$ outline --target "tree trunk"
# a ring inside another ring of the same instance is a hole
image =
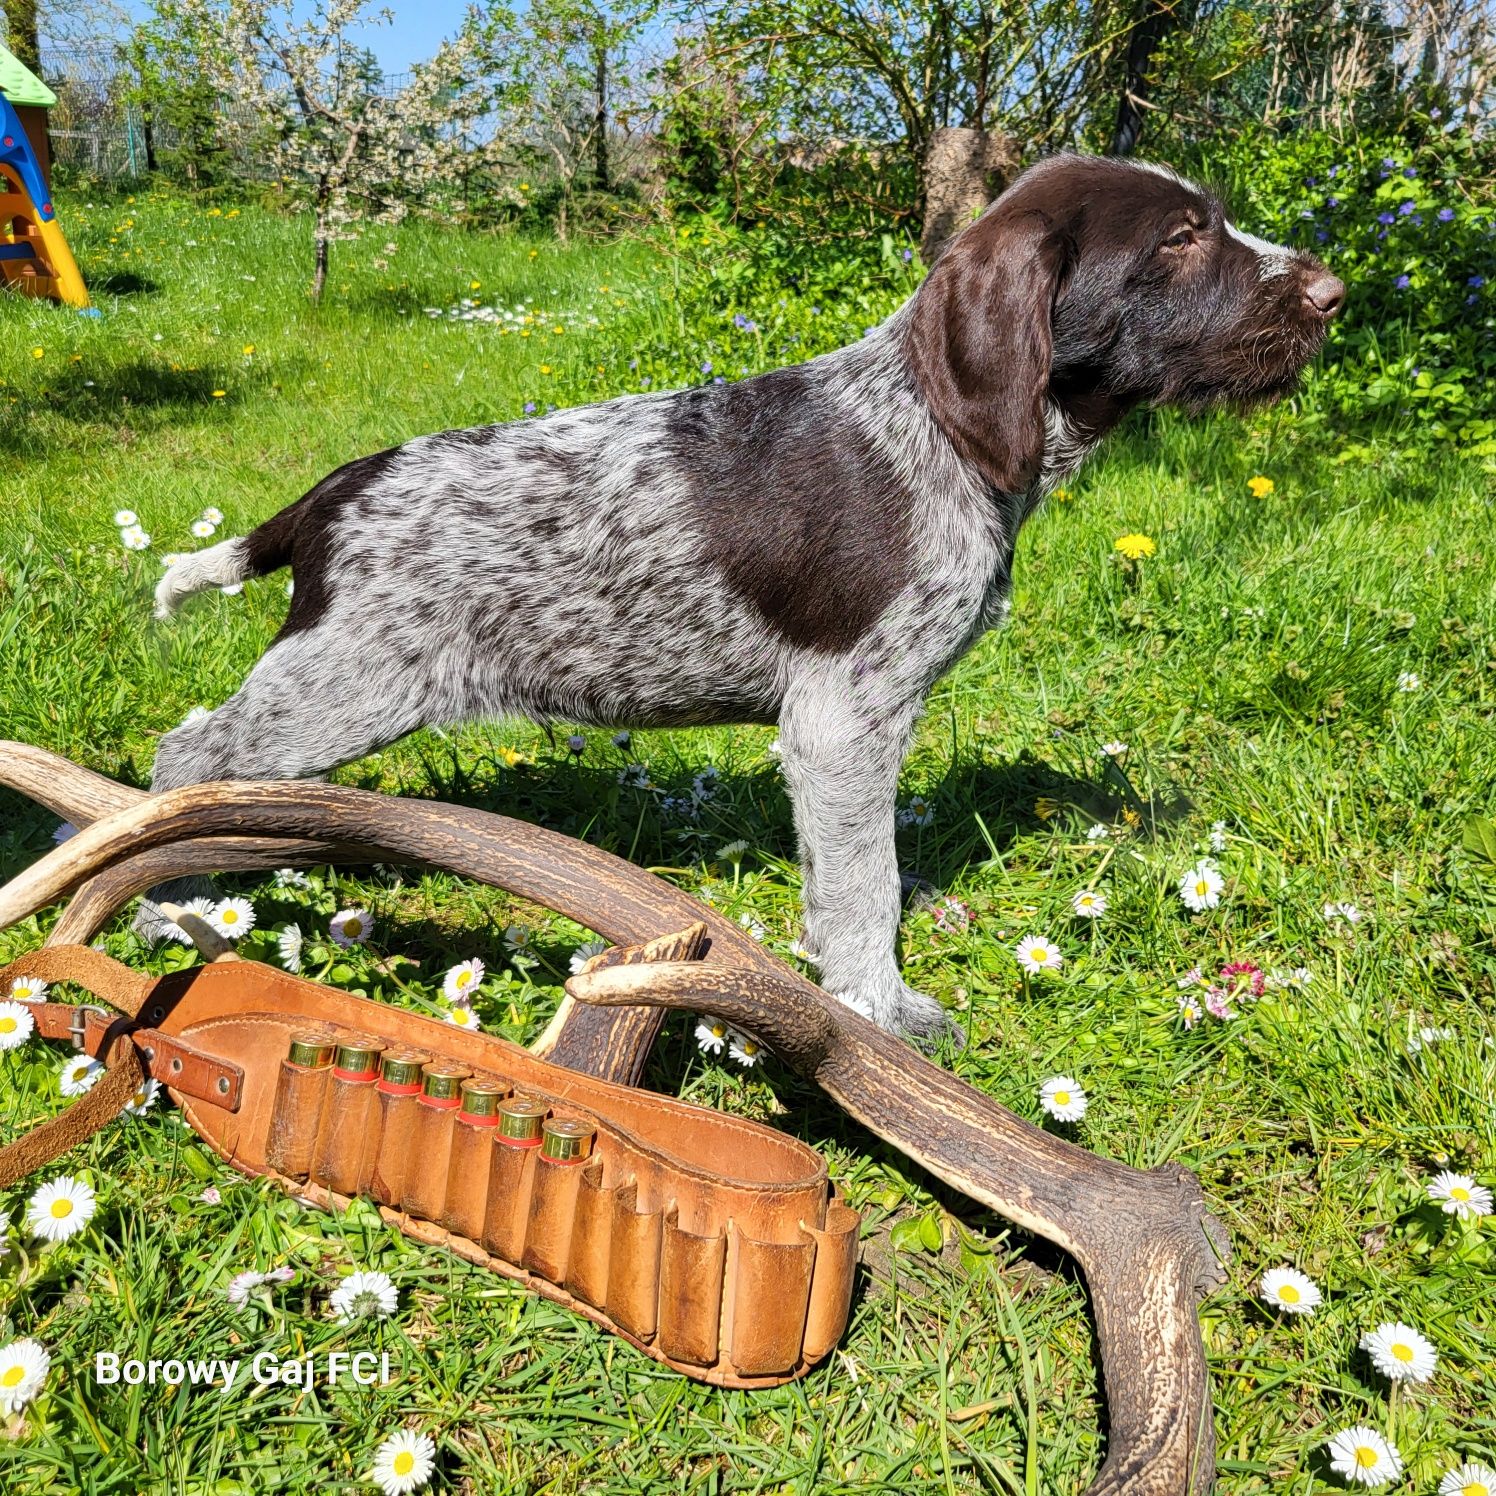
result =
[[[1123,84],[1119,99],[1117,119],[1111,146],[1112,155],[1128,155],[1135,148],[1142,132],[1143,108],[1149,89],[1149,69],[1155,51],[1168,32],[1189,18],[1185,8],[1189,0],[1140,0],[1141,12],[1129,32]]]
[[[35,73],[40,73],[40,60],[38,14],[38,0],[6,0],[5,11],[7,24],[8,48],[25,67]]]
[[[1020,162],[1016,144],[1009,135],[968,127],[939,127],[932,131],[923,164],[925,214],[920,250],[926,265],[932,265],[947,242],[985,209],[1014,176]]]
[[[310,295],[314,303],[320,302],[326,281],[330,256],[331,232],[327,217],[329,194],[325,179],[319,183],[316,206],[316,216],[314,232],[314,275]]]
[[[607,52],[605,42],[600,38],[597,45],[596,64],[595,163],[594,177],[597,190],[604,192],[611,191],[607,133],[608,116],[607,111]]]

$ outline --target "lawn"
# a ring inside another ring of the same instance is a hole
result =
[[[1444,1215],[1426,1193],[1440,1169],[1496,1177],[1496,866],[1462,845],[1469,821],[1496,810],[1496,524],[1488,473],[1433,452],[1330,429],[1310,408],[1197,421],[1142,417],[1024,532],[1011,625],[983,641],[935,690],[904,775],[901,865],[928,880],[903,922],[908,978],[959,1013],[972,1042],[944,1062],[1019,1114],[1038,1120],[1042,1080],[1073,1075],[1091,1099],[1083,1122],[1045,1124],[1140,1167],[1175,1158],[1197,1171],[1235,1243],[1232,1279],[1204,1305],[1225,1492],[1311,1492],[1332,1486],[1324,1440],[1360,1421],[1392,1435],[1409,1465],[1398,1489],[1432,1492],[1451,1465],[1496,1456],[1493,1222]],[[0,1267],[0,1342],[35,1335],[54,1356],[46,1389],[0,1440],[0,1481],[12,1492],[325,1491],[360,1487],[380,1439],[407,1423],[437,1439],[439,1489],[459,1491],[1077,1491],[1098,1464],[1103,1437],[1085,1292],[1064,1260],[949,1193],[840,1116],[772,1059],[749,1072],[701,1054],[685,1021],[670,1022],[652,1060],[651,1085],[781,1126],[819,1146],[865,1221],[864,1262],[843,1347],[803,1382],[768,1393],[721,1393],[688,1382],[506,1282],[393,1237],[368,1208],[333,1220],[224,1169],[166,1107],[120,1121],[57,1167],[92,1179],[101,1208],[80,1236],[40,1253],[16,1227]],[[256,207],[146,194],[73,205],[66,222],[103,315],[0,300],[0,731],[144,785],[158,734],[231,693],[284,616],[284,576],[194,599],[168,624],[149,617],[163,553],[197,547],[190,526],[211,505],[240,534],[345,460],[424,432],[773,366],[856,337],[914,284],[899,255],[868,246],[856,293],[816,302],[789,287],[737,301],[724,248],[655,239],[572,245],[411,225],[338,246],[326,305],[307,307],[307,229]],[[344,783],[489,807],[588,838],[708,898],[792,960],[799,874],[769,729],[586,736],[582,753],[526,723],[423,734],[341,772]],[[277,930],[296,922],[313,975],[432,1011],[451,964],[479,956],[490,971],[477,1006],[486,1027],[526,1042],[545,1026],[583,929],[498,892],[431,876],[318,870],[305,885],[225,878],[258,914],[243,949],[275,962]],[[96,1387],[93,1354],[165,1355],[389,1349],[397,1375],[384,1389]],[[0,1137],[58,1108],[59,1052],[33,1044],[0,1055]],[[1357,1341],[1383,1320],[1411,1323],[1438,1349],[1436,1375],[1392,1396]],[[387,1271],[401,1292],[392,1320],[335,1324],[327,1296],[354,1266]],[[51,848],[52,818],[0,791],[0,873],[8,877]],[[1231,962],[1275,977],[1189,1027],[1179,1005]],[[1261,1302],[1263,1271],[1302,1268],[1326,1295],[1313,1317],[1281,1315]],[[327,918],[350,904],[374,912],[374,937],[351,953],[329,947]],[[196,959],[178,947],[148,954],[120,919],[104,942],[120,959],[158,969]],[[280,1267],[297,1277],[237,1309],[223,1292],[234,1273]],[[1177,885],[1205,857],[1221,874],[1218,904],[1192,913]],[[1029,932],[1056,942],[1059,972],[1025,979],[1013,952]],[[0,961],[38,944],[48,917],[0,934]],[[133,510],[151,545],[126,551],[113,520]],[[1129,562],[1114,543],[1134,533],[1155,549]],[[1098,920],[1074,912],[1084,890],[1105,894]],[[0,1202],[16,1220],[35,1181]]]

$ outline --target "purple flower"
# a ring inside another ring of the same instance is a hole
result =
[[[1453,220],[1455,216],[1455,211],[1451,208],[1446,206],[1438,211],[1436,216],[1440,222],[1449,222]]]
[[[1412,200],[1406,200],[1399,205],[1398,214],[1402,216],[1406,216],[1414,212],[1416,205]]]
[[[1391,169],[1395,168],[1397,164],[1393,158],[1383,158],[1381,163],[1384,168]]]
[[[713,365],[709,359],[701,364],[701,373],[705,375],[711,374]]]
[[[535,401],[527,401],[524,405],[524,414],[528,415],[534,413],[536,409]]]
[[[1332,209],[1339,206],[1339,199],[1332,196],[1325,199],[1325,207]]]
[[[1467,286],[1478,289],[1486,284],[1486,278],[1482,275],[1477,274],[1469,277],[1467,281]]]
[[[913,254],[911,249],[905,248],[902,253],[902,259],[905,264],[912,262]]]
[[[719,385],[725,383],[725,380],[723,376],[714,376],[712,383]]]
[[[1406,273],[1397,277],[1394,283],[1395,288],[1400,289],[1406,289],[1410,284],[1410,278]]]
[[[1436,120],[1442,118],[1442,109],[1435,107],[1430,110],[1430,118]]]
[[[1403,173],[1405,178],[1412,179],[1416,179],[1418,172],[1413,166],[1405,167]]]
[[[745,315],[741,313],[736,313],[733,318],[734,325],[740,329],[745,329],[748,325],[748,320]]]
[[[1315,237],[1318,243],[1323,243],[1327,242],[1329,235],[1326,230],[1321,229],[1317,231]]]
[[[1385,225],[1391,225],[1395,220],[1395,216],[1390,212],[1384,212],[1378,215],[1378,223]]]
[[[1416,379],[1421,373],[1421,366],[1414,366],[1411,371],[1412,377]]]
[[[1416,226],[1421,226],[1423,222],[1423,215],[1415,213],[1410,217],[1409,222]]]
[[[628,365],[629,371],[636,371],[638,366],[638,360],[636,358],[630,360]]]

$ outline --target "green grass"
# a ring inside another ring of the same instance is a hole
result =
[[[1092,1096],[1078,1140],[1139,1166],[1174,1157],[1197,1170],[1236,1244],[1232,1282],[1205,1305],[1225,1491],[1310,1493],[1328,1484],[1323,1439],[1354,1420],[1392,1428],[1411,1469],[1400,1488],[1428,1492],[1456,1459],[1496,1456],[1491,1221],[1463,1227],[1429,1208],[1423,1184],[1440,1167],[1496,1175],[1493,869],[1460,848],[1465,821],[1496,806],[1496,526],[1486,477],[1447,458],[1410,458],[1284,408],[1251,420],[1140,421],[1024,532],[1012,625],[983,642],[935,689],[902,790],[930,799],[934,818],[901,833],[901,862],[971,908],[965,931],[924,903],[903,924],[909,979],[960,1012],[973,1042],[949,1062],[976,1086],[1034,1119],[1043,1077],[1068,1071]],[[819,1145],[868,1223],[865,1262],[843,1348],[801,1384],[762,1394],[718,1393],[685,1381],[500,1279],[406,1244],[363,1208],[337,1220],[306,1211],[221,1167],[169,1111],[116,1124],[65,1162],[101,1187],[100,1215],[74,1242],[0,1258],[0,1341],[35,1334],[55,1355],[46,1392],[0,1444],[0,1481],[17,1492],[352,1490],[386,1432],[419,1423],[441,1446],[438,1488],[456,1491],[1070,1491],[1096,1467],[1104,1440],[1085,1295],[1066,1262],[931,1182],[771,1061],[751,1074],[704,1059],[678,1020],[655,1051],[650,1083],[787,1129]],[[67,220],[103,317],[0,301],[0,730],[143,784],[157,735],[233,691],[284,615],[283,577],[199,598],[165,626],[148,617],[162,551],[192,549],[188,525],[209,504],[240,534],[341,462],[416,434],[633,389],[770,366],[853,337],[900,296],[899,271],[869,261],[861,292],[812,309],[790,289],[738,307],[726,258],[675,259],[658,244],[560,245],[411,226],[339,247],[326,306],[305,305],[306,226],[260,212],[148,196],[73,206]],[[344,782],[492,807],[588,837],[759,923],[782,954],[797,932],[790,819],[765,729],[637,734],[627,755],[594,731],[579,762],[535,727],[500,723],[417,737],[343,771]],[[480,1009],[488,1027],[526,1041],[545,1024],[581,929],[500,893],[426,875],[355,876],[338,870],[301,889],[227,878],[255,902],[261,927],[244,948],[273,960],[273,930],[291,919],[315,934],[339,904],[367,903],[379,920],[369,951],[312,950],[313,970],[395,1002],[431,1003],[448,964],[476,954],[491,968]],[[388,1347],[398,1375],[388,1388],[186,1392],[94,1386],[94,1352],[225,1354]],[[1232,960],[1312,969],[1312,983],[1183,1031],[1175,979]],[[1439,1375],[1395,1407],[1355,1343],[1386,1317],[1418,1325],[1440,1349]],[[57,1107],[56,1054],[35,1045],[0,1057],[0,1128],[6,1136]],[[397,1320],[338,1329],[326,1294],[351,1266],[383,1267],[402,1289]],[[1257,1277],[1283,1261],[1312,1273],[1328,1300],[1309,1323],[1281,1321],[1253,1300]],[[50,848],[51,817],[0,793],[0,873],[8,877]],[[466,296],[558,314],[530,338],[424,315]],[[1174,890],[1223,821],[1221,906],[1191,917]],[[235,1271],[283,1264],[300,1274],[268,1307],[230,1311],[222,1290]],[[1061,943],[1063,973],[1023,984],[1011,948],[1029,930]],[[661,807],[710,764],[721,782],[695,824]],[[120,506],[137,511],[154,546],[126,555],[111,520]],[[1114,538],[1140,529],[1158,545],[1134,570],[1114,564]],[[146,955],[120,919],[107,949],[158,969],[186,954]],[[1111,904],[1094,926],[1071,918],[1070,896],[1095,885]],[[0,960],[37,944],[47,918],[0,935]],[[512,961],[503,930],[530,925],[536,965]],[[1367,917],[1337,934],[1321,907],[1344,899]],[[629,758],[647,763],[654,790],[618,784]],[[373,962],[396,952],[417,963],[383,975]],[[1426,1025],[1455,1035],[1411,1053]],[[737,865],[718,850],[739,837],[751,848]],[[1245,486],[1258,473],[1277,485],[1260,501]]]

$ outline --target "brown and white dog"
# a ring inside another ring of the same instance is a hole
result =
[[[1214,196],[1160,166],[1065,155],[1036,164],[951,244],[911,300],[853,347],[737,383],[639,395],[524,422],[432,435],[344,466],[252,533],[179,561],[158,589],[162,617],[187,593],[293,566],[294,596],[284,628],[233,698],[161,740],[152,788],[212,780],[314,777],[428,724],[518,715],[616,727],[777,722],[803,862],[806,938],[827,989],[888,1028],[931,1037],[947,1025],[940,1005],[902,982],[895,952],[901,893],[895,855],[895,792],[901,762],[929,687],[1006,609],[1016,533],[1043,497],[1136,405],[1170,403],[1191,409],[1269,401],[1291,390],[1343,300],[1344,286],[1311,257],[1237,231]]]

